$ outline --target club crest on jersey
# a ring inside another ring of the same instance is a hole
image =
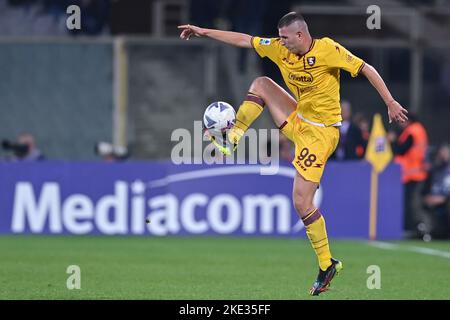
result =
[[[313,66],[314,65],[316,60],[315,57],[308,57],[307,60],[307,62],[309,66]]]
[[[270,39],[260,39],[259,44],[262,45],[270,45],[271,41]]]

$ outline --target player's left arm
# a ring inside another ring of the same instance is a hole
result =
[[[407,115],[408,111],[401,106],[392,96],[385,83],[382,78],[374,67],[366,63],[361,70],[361,73],[365,75],[369,81],[375,88],[378,92],[387,106],[388,110],[389,124],[394,120],[399,122],[403,122],[408,119]]]

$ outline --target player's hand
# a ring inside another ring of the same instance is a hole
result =
[[[178,29],[181,29],[182,31],[180,35],[180,38],[185,40],[189,40],[192,35],[194,35],[199,37],[204,36],[205,32],[204,29],[193,25],[187,24],[189,25],[182,25],[178,26]]]
[[[392,121],[403,122],[407,121],[408,119],[407,115],[408,111],[401,106],[397,101],[393,100],[386,106],[388,107],[388,111],[389,123],[392,123]]]

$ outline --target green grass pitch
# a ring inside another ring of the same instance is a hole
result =
[[[158,299],[169,300],[192,299],[289,299],[450,299],[450,242],[395,242],[397,250],[387,250],[372,246],[363,241],[353,241],[331,240],[331,248],[335,257],[343,260],[344,270],[334,279],[330,290],[317,297],[308,296],[308,290],[317,274],[317,262],[309,243],[303,239],[218,237],[118,237],[0,236],[0,299]],[[66,282],[70,274],[66,273],[68,265],[78,265],[81,269],[81,289],[67,290]],[[371,265],[379,265],[381,273],[381,289],[368,290],[366,282],[369,276],[366,269]],[[430,255],[406,250],[413,246],[433,249],[437,252],[443,252],[444,256]]]

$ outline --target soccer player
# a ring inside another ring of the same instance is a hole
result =
[[[295,145],[295,157],[292,162],[296,170],[293,187],[293,203],[305,226],[307,235],[318,258],[319,273],[310,290],[310,295],[317,295],[327,290],[333,277],[342,269],[342,263],[331,256],[324,217],[320,211],[313,204],[314,195],[319,185],[327,160],[336,148],[339,138],[339,127],[342,121],[340,105],[339,85],[340,69],[347,71],[354,77],[361,73],[365,75],[378,92],[387,106],[389,121],[405,122],[407,112],[391,95],[383,80],[374,68],[349,52],[346,48],[329,38],[315,39],[310,35],[306,21],[300,13],[290,12],[281,18],[278,24],[279,38],[262,38],[241,33],[203,28],[191,25],[183,25],[178,27],[181,31],[180,38],[188,40],[192,35],[210,38],[239,47],[252,48],[262,57],[267,57],[279,67],[285,82],[295,99],[269,77],[257,77],[250,86],[248,94],[238,110],[235,125],[228,133],[228,140],[236,146],[248,128],[267,106],[276,125]]]

